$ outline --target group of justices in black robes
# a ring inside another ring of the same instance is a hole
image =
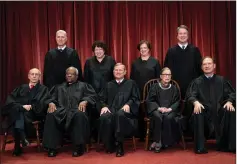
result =
[[[8,99],[5,107],[3,113],[11,118],[11,122],[10,125],[14,125],[15,147],[13,154],[19,156],[22,152],[20,145],[20,140],[24,141],[27,138],[21,138],[21,133],[24,132],[24,124],[28,123],[31,124],[35,120],[45,119],[44,123],[43,142],[42,141],[43,147],[47,149],[49,157],[56,157],[58,148],[61,144],[62,139],[65,132],[70,134],[73,148],[72,155],[74,157],[83,155],[86,142],[88,144],[90,129],[88,112],[98,103],[100,117],[98,120],[99,124],[98,128],[101,140],[105,143],[106,149],[108,153],[114,152],[116,147],[116,156],[124,156],[123,142],[125,137],[133,135],[137,127],[137,123],[136,119],[138,114],[138,109],[140,101],[139,89],[134,81],[125,79],[126,69],[124,65],[119,62],[114,68],[113,72],[115,79],[107,83],[98,96],[91,85],[77,80],[79,71],[74,67],[69,67],[66,71],[66,82],[54,86],[51,90],[51,96],[47,88],[39,83],[40,73],[38,69],[34,69],[30,70],[29,75],[30,83],[15,89]],[[30,87],[33,82],[34,88],[30,90]]]
[[[52,102],[49,107],[48,112],[53,113],[52,111],[63,108],[61,104],[59,104],[55,98],[56,92],[60,88],[56,87],[65,81],[65,72],[68,67],[71,66],[75,67],[78,73],[76,82],[82,84],[82,74],[80,60],[76,51],[76,50],[66,47],[67,35],[65,31],[59,30],[56,34],[56,40],[58,48],[50,50],[45,56],[44,71],[44,84],[50,89],[52,94],[54,94],[54,99],[51,99]],[[202,73],[201,67],[201,56],[198,48],[188,43],[188,30],[186,26],[182,25],[177,28],[177,34],[178,44],[174,47],[169,49],[167,53],[164,65],[169,67],[171,70],[173,75],[173,79],[177,81],[181,88],[181,98],[183,99],[189,83]],[[108,84],[112,85],[112,72],[115,62],[113,58],[107,55],[107,49],[106,44],[100,41],[95,41],[92,46],[92,51],[94,52],[94,56],[88,59],[85,64],[84,79],[87,84],[86,85],[89,92],[93,89],[95,94],[103,95],[104,90],[108,87]],[[159,77],[160,67],[159,61],[154,58],[150,55],[151,46],[148,41],[142,40],[137,47],[140,52],[141,56],[132,63],[131,78],[135,81],[131,82],[138,86],[139,98],[142,94],[145,83],[151,79]],[[93,101],[88,101],[82,103],[84,107],[88,105],[91,110],[87,110],[84,118],[88,117],[88,112],[95,112],[95,104],[97,109],[101,110],[97,99],[93,99]],[[77,155],[83,154],[82,150],[84,145],[75,141],[73,154]],[[120,145],[116,154],[123,154],[122,141],[118,140],[115,137],[116,145]],[[55,156],[56,152],[54,147],[50,147],[49,156]],[[138,116],[140,115],[138,108],[136,113],[125,114],[127,118],[131,114]],[[114,151],[113,146],[107,146],[108,152]],[[118,101],[121,101],[122,95],[119,91]],[[75,106],[70,104],[74,101],[69,100],[68,101],[68,106]],[[66,118],[62,117],[61,122],[68,126],[63,120]],[[160,143],[157,139],[156,143]],[[184,111],[190,111],[185,109]],[[139,129],[143,129],[140,126]],[[60,142],[60,138],[59,140],[56,142]]]
[[[146,101],[147,110],[148,114],[151,118],[151,127],[153,143],[150,146],[149,150],[158,153],[160,152],[162,147],[166,147],[171,146],[176,143],[180,140],[180,132],[179,125],[176,118],[177,117],[180,110],[179,106],[180,102],[180,92],[178,88],[174,85],[170,83],[171,79],[171,73],[170,68],[166,67],[161,70],[160,80],[161,79],[159,83],[154,83],[149,91]]]
[[[117,63],[114,67],[113,73],[115,79],[107,83],[106,87],[101,91],[99,95],[100,99],[100,106],[101,104],[99,123],[98,127],[99,131],[99,137],[105,145],[106,151],[108,153],[112,153],[116,149],[116,156],[119,157],[123,156],[124,154],[123,142],[125,137],[131,137],[136,132],[137,126],[137,120],[138,112],[140,101],[139,89],[134,81],[129,79],[125,79],[126,69],[125,65],[121,63]]]
[[[44,83],[50,90],[55,85],[61,84],[64,80],[64,75],[65,71],[69,66],[73,66],[77,68],[79,72],[79,77],[77,78],[81,81],[83,80],[93,87],[97,94],[105,86],[106,82],[112,80],[112,72],[115,61],[107,52],[107,47],[105,43],[101,41],[95,41],[92,46],[93,56],[86,60],[84,67],[84,79],[83,79],[80,61],[76,50],[66,47],[67,35],[65,31],[59,30],[56,34],[56,40],[58,47],[48,51],[45,57],[44,68]],[[171,70],[173,75],[173,79],[179,83],[181,90],[181,99],[184,99],[188,84],[194,79],[201,75],[202,71],[200,68],[201,55],[199,49],[193,45],[188,43],[188,29],[186,25],[182,25],[177,28],[177,36],[178,44],[173,47],[168,49],[165,59],[164,66],[169,67]],[[161,68],[158,60],[151,56],[151,44],[146,40],[141,40],[137,47],[140,53],[140,57],[133,61],[130,78],[136,82],[139,88],[141,98],[143,92],[143,88],[146,82],[150,80],[150,79],[159,78],[159,73]],[[144,130],[143,111],[139,108],[139,123],[140,139],[143,140],[145,131]],[[189,110],[184,110],[184,114],[188,117],[190,116]],[[92,117],[97,118],[99,114],[97,113],[91,113]]]
[[[28,75],[29,83],[21,85],[13,90],[7,98],[6,102],[2,110],[2,115],[8,117],[7,122],[7,126],[8,126],[6,130],[10,130],[8,128],[13,128],[13,135],[15,142],[13,156],[18,156],[22,154],[22,147],[20,146],[21,142],[23,147],[28,145],[27,136],[32,136],[35,132],[32,122],[41,120],[45,117],[48,105],[52,99],[46,86],[40,84],[39,80],[40,80],[41,73],[38,69],[34,68],[29,71]]]
[[[205,146],[205,140],[211,138],[214,136],[216,140],[217,150],[222,151],[229,151],[236,152],[236,114],[235,110],[236,100],[236,95],[235,91],[228,80],[221,76],[214,74],[216,65],[213,58],[207,56],[203,58],[202,63],[202,69],[204,74],[194,80],[190,85],[187,91],[186,96],[186,101],[192,105],[192,111],[193,113],[190,121],[191,121],[194,133],[194,140],[195,144],[194,151],[199,154],[203,154],[208,152]]]

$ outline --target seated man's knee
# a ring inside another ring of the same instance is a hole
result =
[[[50,120],[53,119],[54,119],[54,114],[52,113],[48,113],[46,116],[46,121],[50,119]]]
[[[122,109],[118,110],[115,114],[115,116],[119,116],[117,117],[121,116],[125,116],[125,114],[124,110],[120,110]]]
[[[77,111],[75,115],[77,118],[82,118],[87,117],[86,113],[81,111]]]
[[[103,114],[102,114],[99,119],[102,120],[107,120],[110,116],[111,118],[112,114],[108,112]]]

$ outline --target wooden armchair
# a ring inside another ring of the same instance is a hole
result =
[[[147,82],[144,86],[143,94],[143,98],[141,103],[143,111],[145,114],[144,120],[146,124],[146,133],[144,149],[147,150],[148,150],[149,141],[150,133],[150,119],[147,114],[147,111],[145,101],[149,92],[150,89],[152,85],[159,82],[161,80],[158,78],[156,79],[152,79]],[[182,144],[184,151],[186,148],[186,146],[183,134],[183,131],[181,127],[181,123],[179,123],[180,130],[181,136]],[[181,95],[180,88],[178,84],[175,80],[171,80],[171,84],[175,85],[178,89],[179,90],[179,94]],[[180,110],[180,114],[182,114],[183,108],[183,101],[181,101],[180,108],[181,108]]]
[[[35,127],[36,133],[36,139],[38,152],[40,152],[41,145],[40,141],[39,130],[39,124],[42,122],[40,121],[36,121],[32,122],[34,129]],[[6,144],[9,142],[15,141],[13,140],[7,140],[10,127],[9,129],[5,130],[3,139],[2,152],[4,152],[6,147]]]

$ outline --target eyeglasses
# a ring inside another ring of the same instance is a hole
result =
[[[167,76],[171,76],[171,74],[162,74],[160,75]]]
[[[29,75],[34,76],[35,75],[36,76],[40,76],[40,74],[38,73],[29,73]]]
[[[73,73],[66,73],[66,76],[76,76],[76,74],[75,73],[71,74]]]

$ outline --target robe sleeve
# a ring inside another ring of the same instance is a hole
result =
[[[100,112],[103,107],[108,107],[107,101],[108,93],[107,91],[108,83],[107,84],[104,88],[103,87],[99,93],[99,109],[98,109]]]
[[[159,78],[160,76],[161,67],[159,61],[157,59],[157,63],[155,67],[156,78]]]
[[[135,75],[134,77],[135,72],[134,67],[134,63],[133,63],[131,68],[130,79],[135,80]]]
[[[234,106],[236,103],[236,94],[235,90],[232,86],[230,82],[231,81],[229,81],[225,79],[224,80],[224,84],[223,88],[224,86],[223,90],[224,88],[223,98],[224,100],[223,105],[228,101],[232,102]]]
[[[197,77],[202,75],[203,73],[202,68],[201,70],[202,61],[201,63],[202,57],[200,51],[198,47],[197,46],[195,51],[196,55],[196,61],[195,59],[196,63],[195,65],[196,67],[197,73]]]
[[[54,76],[53,76],[51,71],[52,69],[53,63],[52,65],[51,54],[52,53],[48,52],[47,53],[44,60],[44,65],[43,80],[43,84],[49,88],[49,89],[53,87],[52,83],[53,84],[55,84],[55,83],[54,80],[55,82]]]
[[[32,107],[32,111],[38,116],[45,116],[47,112],[47,109],[48,105],[52,100],[50,94],[48,90],[49,89],[45,87],[41,87],[38,93],[37,94],[36,99],[33,99],[31,103]]]
[[[82,73],[81,62],[79,58],[78,54],[76,50],[73,50],[72,55],[72,57],[70,61],[71,66],[72,66],[78,69],[78,75],[79,73],[78,78],[79,81],[83,81]]]
[[[160,107],[156,101],[157,94],[157,90],[156,83],[155,85],[151,85],[153,86],[151,87],[147,96],[145,104],[146,104],[147,113],[150,114],[154,111],[158,109]]]
[[[89,61],[88,59],[85,63],[84,68],[84,81],[87,83],[89,83],[90,79],[89,70]]]
[[[22,88],[18,87],[14,89],[7,98],[6,102],[3,108],[2,115],[9,115],[10,113],[21,112],[25,110],[22,106],[23,105],[19,102],[17,100],[18,93],[19,93],[21,89]]]
[[[111,71],[112,69],[111,73],[110,77],[111,77],[110,81],[114,79],[113,71],[114,69],[115,64],[116,66],[116,62],[113,58],[112,60],[111,64],[112,62],[111,67]]]
[[[169,107],[172,109],[172,112],[179,112],[178,109],[179,111],[180,98],[181,100],[180,96],[179,91],[177,87],[174,87],[174,91],[173,95],[174,93],[173,98],[173,102],[172,100],[173,104]]]
[[[130,112],[135,115],[138,115],[138,113],[140,102],[140,95],[138,87],[136,83],[134,81],[133,84],[131,94],[129,99],[126,104],[130,106]]]
[[[187,90],[185,100],[190,103],[193,104],[193,102],[198,101],[197,97],[198,95],[198,87],[196,82],[195,81],[195,80],[191,82]]]
[[[97,99],[97,95],[95,91],[91,85],[85,83],[84,94],[82,100],[83,101],[88,101],[93,107],[97,101],[98,97]]]
[[[48,103],[52,102],[53,103],[58,107],[59,106],[58,99],[58,86],[60,85],[56,85],[52,87],[50,91],[51,97],[51,101]]]
[[[172,54],[171,53],[169,48],[168,51],[167,51],[164,63],[164,67],[170,67],[168,68],[172,69],[172,61],[170,59]]]

